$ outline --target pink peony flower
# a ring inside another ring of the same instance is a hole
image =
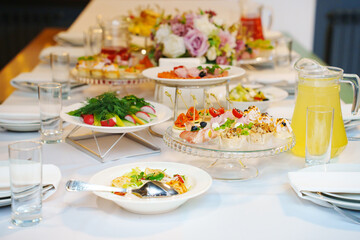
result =
[[[185,15],[186,22],[185,24],[187,28],[194,28],[194,19],[199,18],[197,17],[199,16],[194,13],[189,13]]]
[[[184,24],[179,23],[175,23],[171,25],[171,29],[174,34],[179,36],[182,37],[186,35],[187,31],[187,30]]]
[[[209,47],[208,39],[207,38],[204,34],[199,31],[194,29],[190,29],[184,37],[184,42],[187,49],[192,56],[196,56],[197,57],[203,56],[207,51]]]
[[[218,58],[217,56],[216,62],[217,64],[222,65],[228,65],[229,63],[229,62],[226,56],[219,56]]]
[[[235,37],[232,35],[227,31],[220,30],[219,34],[220,42],[220,43],[219,47],[221,48],[225,46],[227,44],[228,44],[230,48],[234,48],[236,45],[235,41]]]

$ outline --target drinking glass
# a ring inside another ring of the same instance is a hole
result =
[[[329,106],[317,105],[307,107],[306,120],[306,125],[305,160],[306,166],[325,164],[329,163],[331,155],[331,146],[333,126],[334,112],[334,108]]]
[[[277,66],[281,66],[285,67],[286,66],[290,66],[292,62],[292,54],[291,56],[292,51],[292,47],[293,41],[291,38],[287,37],[282,37],[282,38],[275,40],[275,65]]]
[[[52,73],[52,78],[53,82],[60,83],[62,87],[62,98],[65,99],[69,99],[70,97],[70,60],[69,53],[65,52],[54,52],[50,54],[50,58]]]
[[[23,141],[10,144],[8,148],[9,152],[10,186],[11,186],[11,205],[12,213],[11,220],[14,225],[23,227],[37,225],[41,220],[42,216],[41,212],[42,208],[42,146],[40,142],[30,141]]]
[[[50,82],[48,83],[43,83],[38,85],[38,95],[40,111],[41,127],[41,138],[44,143],[57,143],[62,141],[62,121],[60,117],[60,113],[62,105],[62,87],[60,83],[54,83]]]
[[[84,31],[84,38],[85,54],[88,56],[99,54],[101,52],[102,44],[103,33],[101,27],[97,26],[90,26],[88,30]]]

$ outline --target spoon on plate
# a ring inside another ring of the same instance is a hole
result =
[[[113,192],[128,193],[132,193],[141,198],[146,197],[154,197],[171,196],[176,195],[179,193],[169,185],[158,181],[149,181],[147,182],[139,188],[135,189],[120,188],[100,185],[87,183],[82,181],[74,180],[69,180],[66,184],[66,191],[94,191]]]

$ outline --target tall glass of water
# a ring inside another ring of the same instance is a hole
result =
[[[60,113],[62,106],[62,87],[60,83],[48,82],[50,83],[43,83],[38,85],[38,95],[40,111],[41,127],[41,138],[44,143],[57,143],[62,142],[62,121],[60,117]]]
[[[52,72],[52,78],[53,82],[60,83],[62,86],[62,98],[65,99],[69,99],[70,97],[70,60],[69,53],[65,52],[55,52],[50,54],[50,60]]]
[[[37,224],[41,221],[42,216],[41,212],[42,208],[42,146],[41,142],[27,141],[10,144],[8,148],[9,152],[9,160],[11,195],[12,223],[18,226],[31,226]]]

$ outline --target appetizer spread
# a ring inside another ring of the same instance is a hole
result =
[[[94,98],[88,99],[86,104],[78,109],[67,113],[72,116],[81,117],[85,124],[107,127],[129,127],[139,125],[143,125],[148,123],[156,118],[156,111],[153,106],[142,98],[138,98],[133,95],[126,96],[120,99],[112,92],[108,92]]]
[[[202,119],[197,122],[187,118],[187,114],[185,115],[180,114],[174,125],[175,131],[182,130],[179,134],[179,137],[190,143],[197,144],[220,144],[220,147],[226,149],[240,149],[255,144],[264,145],[280,139],[286,139],[292,136],[292,130],[290,124],[286,119],[280,118],[274,118],[266,113],[261,113],[256,106],[251,106],[247,109],[242,111],[236,108],[229,110],[210,108],[208,111],[211,117]]]
[[[227,70],[231,69],[229,68],[223,68],[216,64],[213,64],[215,65],[205,67],[201,66],[189,68],[183,67],[185,66],[178,66],[173,68],[173,70],[164,72],[158,73],[158,77],[160,78],[173,79],[191,79],[210,78],[214,78],[225,77],[229,74]]]
[[[171,176],[166,173],[166,170],[146,168],[143,172],[140,168],[137,167],[132,169],[132,171],[125,174],[112,180],[112,186],[122,188],[139,188],[148,181],[159,181],[167,184],[172,187],[180,194],[182,194],[188,191],[187,182],[186,183],[187,178],[183,175],[175,174]],[[125,193],[115,192],[113,193],[121,196],[125,196]]]
[[[82,77],[107,78],[110,79],[116,79],[121,77],[128,78],[137,78],[144,69],[149,68],[154,66],[153,64],[147,56],[139,58],[131,55],[127,48],[119,47],[110,47],[106,48],[103,48],[100,54],[92,56],[82,57],[78,58],[78,61],[75,67],[77,71],[77,76]]]
[[[262,101],[267,101],[269,100],[264,94],[262,91],[248,87],[245,87],[240,84],[231,90],[229,96],[230,100],[235,101],[247,102]]]

